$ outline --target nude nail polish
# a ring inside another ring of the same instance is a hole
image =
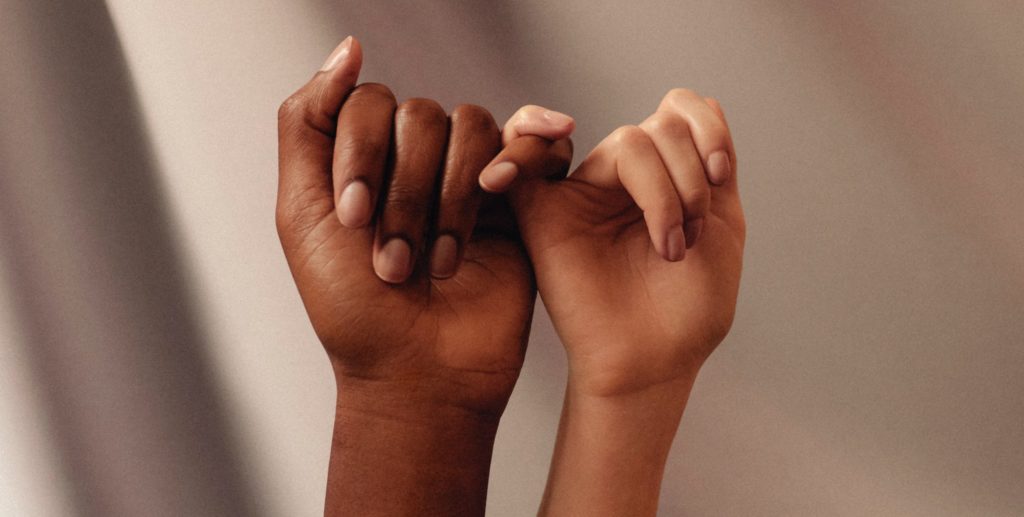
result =
[[[431,258],[431,275],[437,278],[448,278],[455,274],[458,249],[456,239],[450,235],[441,235],[434,243]]]
[[[678,225],[673,227],[667,232],[665,249],[666,251],[666,259],[673,262],[679,261],[683,259],[685,254],[685,238],[682,226]]]
[[[482,187],[489,192],[500,192],[505,190],[515,179],[518,174],[518,168],[515,163],[509,162],[501,162],[485,169],[480,175],[479,180]]]
[[[712,153],[708,159],[708,170],[709,180],[716,185],[721,185],[728,181],[731,175],[731,166],[728,154],[724,151],[720,150]]]
[[[366,225],[369,221],[371,213],[371,206],[369,189],[365,183],[357,180],[352,182],[346,186],[339,197],[337,205],[337,211],[339,219],[343,225],[349,228],[358,228]]]
[[[374,269],[379,278],[390,283],[400,283],[407,279],[411,271],[411,250],[409,245],[403,238],[393,238],[383,245],[373,260]]]
[[[348,36],[334,49],[323,65],[320,70],[326,72],[338,66],[348,55],[351,48],[352,40],[352,36]]]

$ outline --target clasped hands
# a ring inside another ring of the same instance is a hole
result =
[[[697,371],[733,323],[746,227],[737,190],[735,154],[726,121],[718,102],[683,89],[669,91],[653,114],[636,125],[623,125],[598,144],[570,175],[572,118],[534,105],[522,108],[500,129],[487,110],[464,104],[448,114],[434,101],[413,98],[399,104],[387,86],[357,83],[363,57],[359,42],[349,37],[334,51],[314,78],[282,104],[279,114],[279,182],[276,225],[293,276],[313,326],[332,363],[338,386],[337,413],[328,479],[326,515],[483,515],[494,435],[523,363],[536,292],[540,293],[570,361],[565,405],[541,513],[547,515],[653,515],[667,455]]]

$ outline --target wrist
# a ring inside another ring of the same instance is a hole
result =
[[[570,376],[567,386],[562,419],[574,423],[580,423],[593,432],[593,438],[610,444],[619,442],[634,443],[650,450],[668,450],[679,424],[695,380],[695,376],[683,376],[665,380],[630,391],[608,392],[595,392],[589,384],[585,385]],[[643,429],[643,436],[628,436],[632,433]]]
[[[631,396],[635,398],[643,396],[657,398],[666,397],[674,393],[681,397],[684,403],[704,361],[686,354],[685,360],[665,360],[660,353],[646,353],[643,347],[628,347],[629,353],[601,353],[600,350],[621,350],[621,347],[592,347],[600,352],[584,354],[569,354],[569,377],[567,386],[575,396],[613,399]]]
[[[464,407],[437,403],[432,396],[408,391],[386,382],[348,379],[340,379],[327,494],[327,515],[388,515],[422,513],[426,514],[483,515],[492,449],[499,419],[497,415],[478,412]]]
[[[461,365],[446,365],[439,361],[413,355],[431,352],[405,352],[397,358],[377,358],[373,361],[355,360],[328,353],[334,372],[341,403],[354,406],[367,405],[371,408],[384,404],[396,411],[414,416],[418,413],[431,414],[434,410],[443,412],[460,410],[471,415],[475,415],[482,421],[492,421],[496,425],[508,402],[522,366],[522,358],[517,363],[486,368],[475,364]]]
[[[570,376],[554,457],[540,515],[553,516],[582,514],[597,515],[655,515],[664,467],[695,377],[681,377],[647,386],[643,389],[613,394],[596,394]],[[616,490],[607,490],[609,486],[620,487]]]

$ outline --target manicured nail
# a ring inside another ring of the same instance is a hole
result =
[[[373,260],[373,265],[376,273],[383,281],[391,283],[400,283],[407,279],[410,273],[411,259],[411,250],[409,245],[404,239],[398,238],[391,238],[379,251]]]
[[[562,126],[572,124],[574,123],[574,119],[566,114],[551,110],[546,110],[541,114],[542,118],[548,121],[551,125]]]
[[[337,203],[337,211],[339,219],[343,225],[349,228],[358,228],[362,227],[368,223],[371,215],[371,208],[370,195],[368,187],[364,182],[356,180],[351,182],[342,192]]]
[[[708,163],[708,170],[709,180],[716,185],[721,185],[728,181],[731,175],[731,167],[728,155],[725,151],[720,150],[714,152],[709,156]]]
[[[692,248],[701,234],[704,224],[704,217],[700,218],[687,220],[684,225],[684,231],[686,239],[686,249]]]
[[[682,226],[678,225],[669,229],[666,239],[666,259],[673,262],[679,261],[683,259],[685,254],[685,238]]]
[[[479,180],[481,187],[488,192],[502,192],[508,188],[517,176],[518,172],[518,168],[515,163],[505,161],[491,166],[482,171]]]
[[[454,275],[456,269],[457,253],[457,242],[453,236],[449,235],[443,235],[434,242],[431,258],[431,275],[437,278],[448,278]]]
[[[351,48],[352,40],[352,36],[348,36],[337,46],[324,63],[320,70],[326,72],[338,66],[348,55]]]

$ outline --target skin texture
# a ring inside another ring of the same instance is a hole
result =
[[[339,392],[325,513],[329,515],[482,515],[496,426],[521,369],[537,285],[568,353],[571,372],[542,515],[654,515],[666,457],[698,370],[732,325],[746,229],[737,188],[735,151],[719,103],[688,90],[670,91],[654,114],[637,125],[620,127],[599,144],[568,179],[572,118],[533,105],[519,110],[499,133],[489,113],[477,106],[459,106],[449,116],[433,100],[413,99],[400,103],[384,85],[355,85],[363,57],[358,42],[349,38],[333,53],[317,75],[283,104],[279,114],[281,171],[276,220],[283,247],[310,319],[333,364]],[[506,200],[482,192],[507,193]]]
[[[654,515],[665,460],[697,372],[731,327],[738,291],[746,228],[737,188],[735,153],[724,115],[717,102],[682,89],[669,92],[653,115],[635,126],[622,126],[601,142],[566,180],[552,181],[523,175],[505,183],[534,269],[541,295],[568,354],[570,372],[565,404],[542,515]],[[487,179],[505,158],[499,154],[480,176]],[[518,142],[509,140],[503,154],[515,149]]]
[[[339,389],[325,515],[483,515],[493,437],[522,365],[535,295],[532,272],[506,204],[499,197],[486,195],[477,187],[479,172],[501,147],[501,135],[489,112],[476,106],[457,106],[449,117],[433,100],[413,99],[399,104],[386,86],[356,83],[363,58],[359,43],[350,37],[337,48],[314,78],[283,103],[279,112],[280,173],[277,212],[278,232],[289,266],[314,328],[332,362]],[[565,169],[572,151],[566,140],[554,146],[537,137],[534,143],[510,157],[518,169],[539,177],[545,169]],[[570,123],[539,120],[530,127],[536,133],[556,141],[572,132]],[[444,235],[451,241],[436,251]]]

